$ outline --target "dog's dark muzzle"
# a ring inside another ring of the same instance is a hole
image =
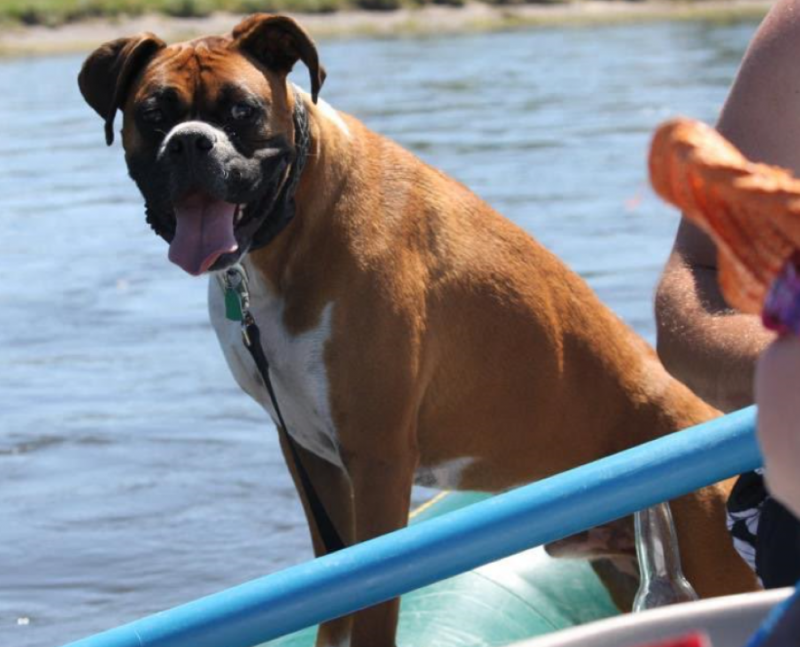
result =
[[[175,127],[165,139],[159,150],[156,163],[169,179],[169,198],[174,203],[182,199],[185,195],[197,191],[202,191],[220,199],[230,199],[235,191],[229,185],[231,179],[241,178],[243,172],[237,168],[236,159],[241,157],[233,146],[225,133],[204,122],[186,122]]]
[[[146,196],[147,221],[158,235],[171,244],[176,232],[175,206],[188,196],[201,193],[218,200],[238,205],[235,224],[235,237],[239,247],[237,255],[265,246],[291,221],[295,210],[294,195],[308,155],[309,145],[308,115],[301,98],[297,95],[294,113],[294,147],[283,137],[273,138],[270,145],[257,149],[250,155],[244,155],[235,147],[226,133],[207,123],[198,121],[186,122],[173,128],[159,147],[154,168],[146,169],[129,165],[132,174]],[[151,179],[140,184],[138,175]],[[219,269],[216,263],[211,269]]]

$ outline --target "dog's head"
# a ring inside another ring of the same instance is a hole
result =
[[[229,36],[204,38],[169,46],[151,33],[107,42],[88,57],[79,76],[79,87],[88,104],[105,120],[106,141],[110,146],[114,136],[113,122],[118,109],[123,112],[122,139],[129,171],[144,197],[150,224],[170,245],[169,258],[193,275],[224,269],[239,260],[253,245],[280,224],[269,221],[287,217],[281,201],[291,200],[292,169],[299,154],[298,115],[302,108],[287,83],[287,76],[298,59],[310,70],[312,98],[315,102],[325,76],[315,45],[305,31],[289,17],[260,14],[244,19]]]

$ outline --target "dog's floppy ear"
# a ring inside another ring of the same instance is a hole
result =
[[[162,40],[150,33],[144,33],[137,36],[110,41],[101,46],[90,55],[85,62],[78,77],[79,88],[85,100],[105,121],[106,144],[111,145],[114,137],[113,124],[117,110],[123,106],[131,83],[147,61],[158,51],[166,46]]]
[[[316,46],[307,32],[291,18],[286,16],[266,14],[256,14],[245,19],[233,29],[234,46],[240,50],[248,53],[267,67],[281,74],[288,74],[299,59],[304,62],[310,73],[312,99],[316,104],[321,87],[327,74],[320,63]]]

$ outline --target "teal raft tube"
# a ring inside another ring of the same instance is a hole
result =
[[[588,562],[577,559],[552,559],[540,548],[535,548],[409,593],[402,597],[397,643],[401,647],[491,647],[505,645],[620,614]],[[488,498],[486,494],[444,492],[419,507],[411,516],[411,525],[432,519]],[[263,644],[262,647],[313,647],[317,628],[312,627]]]

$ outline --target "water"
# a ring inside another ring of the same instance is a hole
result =
[[[0,579],[0,645],[52,647],[304,560],[311,554],[302,514],[279,452],[276,434],[264,415],[233,383],[206,317],[205,280],[193,280],[166,261],[166,246],[145,226],[140,198],[127,177],[119,145],[105,148],[101,120],[81,101],[75,82],[80,56],[0,61]],[[657,25],[537,31],[431,39],[323,42],[320,53],[330,75],[322,96],[458,178],[564,258],[639,332],[653,341],[652,294],[678,221],[646,188],[645,157],[649,136],[656,123],[679,113],[713,122],[755,24],[666,23]]]

